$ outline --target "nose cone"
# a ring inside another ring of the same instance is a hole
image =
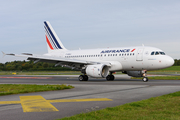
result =
[[[167,67],[169,67],[173,65],[174,63],[174,59],[169,56],[168,55],[166,59],[166,63]]]

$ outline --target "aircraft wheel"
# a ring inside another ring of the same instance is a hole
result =
[[[111,75],[111,80],[112,82],[115,78],[114,75]]]
[[[86,75],[84,75],[84,79],[85,77],[84,81],[88,81],[88,76]]]
[[[148,80],[148,78],[147,77],[143,77],[142,81],[143,79],[143,82],[147,82]]]
[[[114,79],[114,75],[108,75],[106,78],[107,81],[113,81]]]
[[[78,81],[88,81],[88,76],[86,75],[80,75],[78,79],[80,80]]]
[[[80,80],[78,81],[84,81],[84,78],[86,78],[82,75],[80,75],[78,79]]]
[[[106,78],[106,79],[108,82],[111,78],[109,74]]]

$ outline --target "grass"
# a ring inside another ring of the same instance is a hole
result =
[[[176,72],[176,71],[180,72],[180,66],[171,66],[171,67],[159,70],[156,71],[172,71]]]
[[[79,75],[82,73],[79,71],[26,71],[28,72],[22,71],[0,71],[0,75],[14,75],[12,74],[16,73],[16,75]],[[171,66],[171,67],[164,69],[153,71],[148,71],[148,74],[180,74],[180,66]],[[122,74],[122,72],[116,72],[116,74]]]
[[[136,102],[134,102],[122,105],[115,107],[108,108],[96,111],[94,111],[87,113],[83,113],[70,117],[68,117],[60,119],[61,120],[180,120],[180,92],[176,92],[171,94],[165,95],[159,97],[151,98],[149,99]]]
[[[148,74],[180,74],[180,66],[171,66],[171,67],[159,70],[152,71],[148,71]]]
[[[51,91],[58,90],[69,89],[74,88],[73,86],[69,85],[63,85],[65,84],[59,85],[35,85],[19,84],[0,84],[0,96],[5,95],[15,94],[24,93],[38,92],[45,91]]]
[[[16,75],[78,75],[82,73],[79,71],[26,71],[28,72],[20,71],[0,71],[0,75],[14,75],[12,74],[16,73]]]

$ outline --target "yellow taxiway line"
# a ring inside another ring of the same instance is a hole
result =
[[[97,98],[81,99],[63,99],[51,100],[47,100],[42,97],[43,96],[37,95],[35,96],[20,96],[20,101],[0,101],[0,104],[21,104],[23,109],[23,112],[47,112],[60,111],[54,107],[51,103],[64,102],[81,102],[98,101],[112,101],[112,99],[104,98]]]
[[[57,111],[59,110],[55,108],[50,102],[46,101],[46,99],[45,99],[41,96],[20,96],[21,104],[24,112],[46,112]]]
[[[0,104],[21,104],[21,101],[0,101]]]

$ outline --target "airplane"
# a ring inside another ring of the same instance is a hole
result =
[[[33,63],[42,62],[46,62],[55,63],[55,66],[61,65],[62,67],[66,67],[77,70],[80,70],[82,74],[78,77],[79,81],[88,81],[89,75],[90,77],[99,78],[106,78],[107,81],[113,81],[115,78],[113,74],[115,72],[121,71],[121,72],[133,77],[143,77],[141,81],[147,82],[148,78],[146,72],[152,70],[156,70],[166,68],[172,66],[174,63],[174,59],[167,55],[160,49],[153,47],[144,46],[144,45],[140,46],[112,48],[90,49],[80,50],[82,49],[76,50],[70,50],[66,49],[58,37],[51,25],[48,21],[44,21],[45,36],[47,44],[48,52],[48,53],[41,55],[31,54],[27,53],[23,53],[19,55],[17,54],[5,54],[7,55],[11,55],[21,57],[26,57],[28,61],[29,60],[31,60],[35,62]]]

